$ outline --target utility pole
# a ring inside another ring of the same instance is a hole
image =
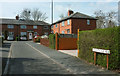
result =
[[[53,24],[53,0],[52,0],[51,7],[51,24]]]

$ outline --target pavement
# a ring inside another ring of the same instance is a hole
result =
[[[78,57],[78,50],[77,49],[75,50],[57,50],[59,51],[66,54],[70,54],[69,55]]]
[[[0,74],[1,76],[3,72],[4,72],[8,58],[8,56],[11,45],[14,41],[4,41],[4,43],[3,43],[1,48],[0,46]]]
[[[9,64],[8,70],[6,74],[13,75],[17,75],[17,76],[22,74],[23,75],[29,75],[34,74],[33,76],[39,75],[42,74],[49,74],[53,76],[53,74],[57,75],[61,74],[66,75],[72,74],[76,75],[81,74],[103,74],[107,75],[108,74],[112,76],[115,75],[119,76],[118,75],[117,73],[106,69],[102,69],[101,67],[95,66],[93,64],[89,64],[82,60],[74,56],[69,55],[47,47],[40,44],[37,44],[31,41],[20,41],[16,42],[13,42],[11,46],[12,46],[11,50],[11,58]]]

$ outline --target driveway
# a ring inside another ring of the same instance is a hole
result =
[[[12,46],[11,57],[9,65],[7,74],[24,74],[28,75],[33,74],[63,74],[67,75],[65,74],[75,74],[73,75],[82,74],[110,74],[111,76],[116,74],[116,73],[105,69],[101,69],[100,67],[95,66],[91,64],[89,64],[82,60],[76,57],[66,54],[63,53],[49,48],[39,44],[34,43],[30,41],[18,41],[20,42],[16,42],[12,43]]]

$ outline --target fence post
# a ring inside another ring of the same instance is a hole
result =
[[[56,50],[58,50],[58,33],[56,33],[55,35],[56,39],[55,37],[56,41]]]
[[[77,38],[77,45],[79,42],[79,28],[77,34],[78,35]],[[79,50],[78,46],[79,48],[79,44],[77,47],[78,51],[77,49],[77,56],[79,56]]]

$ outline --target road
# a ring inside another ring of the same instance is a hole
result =
[[[37,75],[42,74],[110,74],[112,75],[117,73],[104,69],[100,69],[102,68],[92,65],[94,64],[89,64],[82,60],[76,57],[65,54],[55,50],[49,48],[39,44],[34,43],[31,41],[19,41],[17,42],[13,42],[11,46],[11,52],[10,50],[11,56],[11,58],[9,63],[9,67],[7,67],[8,71],[7,70],[7,74],[17,74],[15,75],[25,74],[29,75],[34,74],[39,74]]]

